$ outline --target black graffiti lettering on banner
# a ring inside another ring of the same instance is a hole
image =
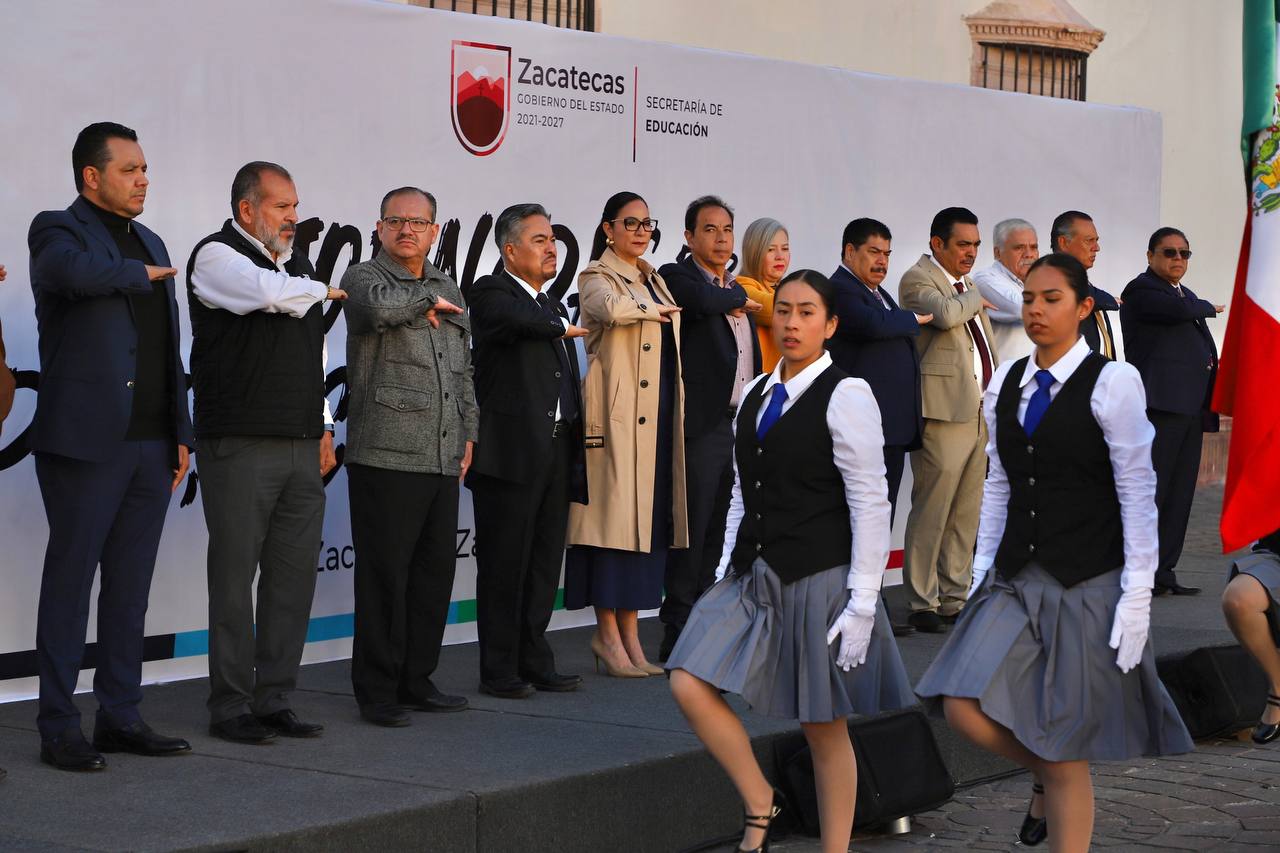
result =
[[[28,443],[28,437],[32,427],[29,423],[26,428],[19,433],[5,446],[0,449],[0,472],[17,464],[29,454]],[[38,392],[39,380],[39,372],[32,370],[12,370],[18,390],[29,389]],[[1,363],[0,369],[6,369]],[[11,428],[6,433],[12,432]]]

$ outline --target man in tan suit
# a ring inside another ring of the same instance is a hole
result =
[[[905,533],[904,577],[911,614],[908,622],[922,632],[939,633],[956,618],[964,604],[970,580],[986,464],[987,431],[980,410],[981,396],[997,364],[993,333],[984,308],[988,305],[968,277],[980,244],[977,218],[970,210],[955,207],[943,209],[935,216],[930,231],[931,255],[923,255],[900,281],[900,303],[905,310],[934,315],[916,340],[920,361],[924,429],[921,449],[911,452],[913,480],[911,506]]]

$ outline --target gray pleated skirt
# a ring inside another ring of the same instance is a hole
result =
[[[878,605],[866,662],[845,672],[835,665],[840,639],[828,647],[827,630],[848,603],[847,566],[833,568],[785,585],[761,558],[756,560],[749,572],[739,577],[731,575],[714,585],[699,598],[666,664],[667,670],[682,669],[720,689],[741,695],[755,711],[766,716],[810,722],[827,722],[856,714],[867,715],[917,704],[882,604]]]
[[[999,577],[994,568],[965,608],[952,633],[915,690],[935,707],[943,696],[976,698],[984,714],[1009,729],[1020,743],[1045,761],[1122,760],[1135,757],[1187,753],[1195,746],[1157,673],[1151,641],[1146,644],[1140,665],[1126,674],[1115,665],[1116,651],[1108,646],[1120,590],[1120,569],[1065,588],[1038,564],[1029,564],[1010,581]]]
[[[1273,639],[1276,645],[1280,648],[1280,558],[1268,552],[1253,552],[1242,557],[1232,564],[1229,574],[1229,580],[1240,574],[1245,574],[1254,578],[1262,585],[1270,600],[1270,606],[1266,615]]]

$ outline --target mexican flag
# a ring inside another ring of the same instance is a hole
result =
[[[1278,107],[1277,0],[1244,0],[1243,45],[1244,105],[1242,144],[1246,174],[1248,207],[1233,296],[1213,404],[1217,411],[1234,417],[1220,531],[1226,552],[1239,548],[1280,528],[1280,209],[1280,111]]]

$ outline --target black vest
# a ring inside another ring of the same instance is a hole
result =
[[[759,382],[740,406],[734,450],[745,510],[732,555],[732,564],[739,575],[748,571],[757,556],[762,557],[784,584],[850,562],[852,534],[843,478],[834,461],[833,443],[827,421],[828,404],[837,384],[849,375],[833,365],[824,370],[759,441],[755,425],[766,381]]]
[[[1090,397],[1107,358],[1091,352],[1057,393],[1030,439],[1016,416],[1021,393],[1019,383],[1029,358],[1019,359],[1008,372],[997,400],[997,452],[1008,477],[1010,491],[1005,529],[994,563],[1002,577],[1012,578],[1031,560],[1040,564],[1066,588],[1124,565],[1121,516],[1109,451],[1102,430],[1091,412]]]
[[[262,269],[275,270],[273,263],[226,221],[221,231],[198,242],[187,265],[188,302],[193,336],[190,359],[194,402],[195,437],[203,439],[237,435],[278,436],[318,439],[323,428],[324,379],[322,363],[324,324],[322,304],[317,302],[301,320],[288,314],[257,311],[244,315],[206,306],[196,296],[190,282],[197,254],[208,242],[226,244]],[[296,252],[283,269],[292,276],[311,276],[315,271],[305,254]]]

